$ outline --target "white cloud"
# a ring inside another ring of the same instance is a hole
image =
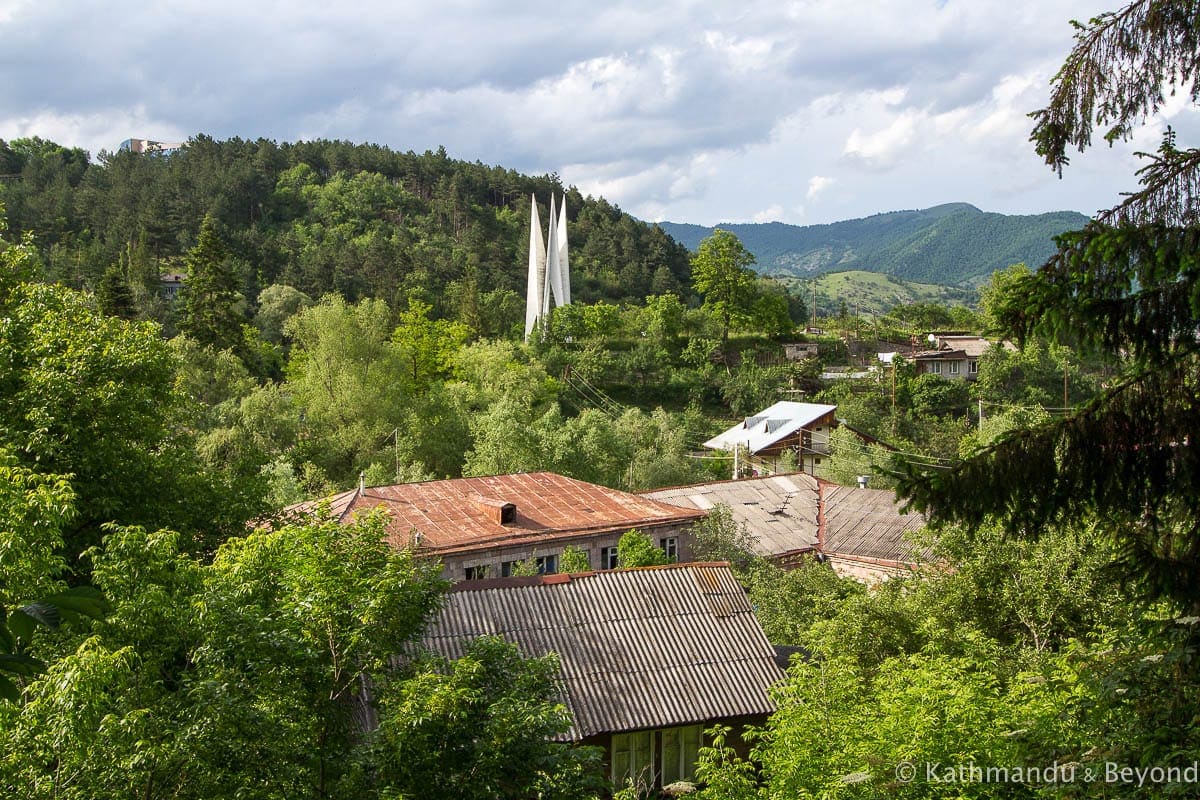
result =
[[[806,199],[810,202],[814,201],[829,187],[836,181],[832,178],[818,175],[815,175],[810,178],[806,195]]]
[[[758,223],[763,223],[776,221],[780,221],[784,214],[783,206],[775,204],[754,214],[751,221]]]
[[[203,132],[217,137],[330,138],[369,141],[416,152],[444,145],[452,155],[534,173],[557,171],[565,180],[643,217],[710,223],[768,215],[786,221],[817,222],[961,199],[991,210],[1031,212],[1066,207],[1093,210],[1133,183],[1130,150],[1156,148],[1163,126],[1153,123],[1128,147],[1091,149],[1060,182],[1032,154],[1027,113],[1045,102],[1048,81],[1072,43],[1069,19],[1094,15],[1094,0],[1065,0],[1050,11],[1038,0],[928,2],[924,0],[878,0],[867,13],[840,0],[745,0],[737,5],[697,0],[664,0],[657,4],[565,0],[552,11],[529,0],[499,4],[478,0],[383,2],[183,0],[147,7],[113,25],[109,7],[58,0],[0,0],[0,72],[20,79],[0,82],[0,137],[38,135],[97,152],[133,135],[166,140]],[[1183,97],[1170,101],[1161,116],[1181,130],[1200,132],[1200,118]]]
[[[888,168],[913,141],[918,131],[918,124],[923,116],[920,111],[906,110],[894,117],[883,129],[866,135],[858,128],[853,129],[847,138],[843,151],[843,155],[874,168]]]

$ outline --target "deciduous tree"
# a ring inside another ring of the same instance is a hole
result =
[[[692,276],[695,289],[703,295],[705,307],[709,309],[720,319],[722,327],[722,350],[727,348],[730,326],[743,323],[751,314],[757,276],[749,268],[755,261],[753,254],[747,251],[735,234],[717,228],[714,233],[700,243],[692,260]]]

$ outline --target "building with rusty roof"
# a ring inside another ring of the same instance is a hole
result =
[[[909,535],[926,525],[922,515],[901,513],[892,491],[843,486],[801,473],[725,481],[651,491],[643,496],[684,507],[707,511],[720,504],[728,507],[735,522],[745,525],[757,554],[786,564],[809,554],[828,561],[840,574],[869,582],[907,571],[926,556],[925,550],[911,541]]]
[[[604,746],[614,786],[630,781],[651,787],[691,778],[704,729],[716,723],[741,725],[762,722],[775,708],[768,689],[784,677],[773,650],[754,615],[747,597],[727,564],[695,563],[625,570],[463,582],[455,585],[425,631],[421,646],[448,659],[462,656],[468,643],[482,636],[501,636],[530,657],[554,653],[559,656],[562,700],[572,713],[573,724],[565,739]]]
[[[347,522],[354,515],[381,508],[387,517],[386,529],[389,542],[398,547],[415,547],[420,554],[441,558],[445,576],[452,580],[477,579],[508,576],[521,561],[533,560],[539,573],[557,573],[561,553],[569,546],[585,552],[593,569],[615,568],[617,543],[623,533],[635,528],[646,534],[670,556],[680,561],[691,560],[689,528],[706,513],[547,472],[537,472],[356,488],[319,502],[310,501],[285,508],[285,516],[313,513],[324,504],[334,519]]]

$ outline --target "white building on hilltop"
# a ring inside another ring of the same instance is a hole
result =
[[[549,316],[551,295],[557,308],[571,303],[567,227],[567,218],[564,195],[560,208],[556,214],[555,198],[552,194],[550,204],[550,219],[546,241],[542,237],[540,221],[535,197],[531,195],[531,217],[525,331],[525,340],[528,340],[539,319],[544,319]]]

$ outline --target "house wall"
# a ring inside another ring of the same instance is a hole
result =
[[[715,725],[729,726],[731,730],[725,743],[734,749],[738,756],[744,759],[749,759],[750,745],[743,739],[743,733],[748,726],[763,726],[767,720],[767,715],[753,715],[707,721],[699,724],[702,730],[706,731]],[[603,762],[605,776],[611,781],[613,777],[613,733],[606,733],[586,738],[578,744],[601,747],[604,753]],[[652,730],[654,758],[654,772],[651,778],[651,786],[646,788],[659,788],[663,785],[662,776],[663,734],[671,729],[686,726],[672,726]],[[700,746],[710,746],[712,742],[711,737],[704,735],[701,739]],[[626,787],[615,784],[612,788],[618,791]]]
[[[485,567],[488,577],[502,577],[502,563],[549,556],[555,556],[560,565],[562,552],[570,545],[585,552],[593,570],[605,568],[601,563],[602,548],[615,547],[627,529],[620,530],[553,539],[539,544],[522,543],[518,545],[481,547],[470,551],[442,555],[443,577],[453,581],[466,580],[468,567]],[[641,525],[637,529],[649,536],[655,545],[661,546],[663,539],[675,538],[677,550],[675,561],[680,562],[693,561],[691,529],[693,522],[676,522],[663,525]]]
[[[829,465],[830,443],[831,432],[837,425],[836,417],[831,413],[820,418],[811,426],[783,439],[771,446],[763,449],[754,454],[753,459],[772,471],[779,469],[778,461],[785,452],[791,451],[799,454],[795,469],[817,477],[826,477]]]
[[[828,563],[835,573],[842,577],[852,579],[868,585],[877,584],[897,576],[911,574],[911,569],[901,566],[878,563],[874,563],[830,555],[828,559]]]
[[[934,374],[946,379],[957,380],[971,380],[977,376],[977,372],[972,370],[972,363],[977,364],[977,359],[965,358],[961,359],[939,359],[917,360],[919,373],[923,374],[927,373]]]

